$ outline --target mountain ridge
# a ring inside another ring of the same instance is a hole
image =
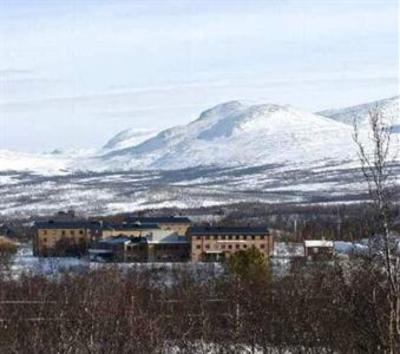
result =
[[[389,98],[366,103],[348,107],[321,111],[316,113],[318,114],[349,125],[354,125],[354,123],[365,125],[367,124],[369,112],[374,109],[379,109],[385,116],[390,117],[393,121],[394,125],[400,125],[400,94]]]
[[[203,165],[221,165],[225,166],[246,164],[267,163],[274,163],[287,160],[281,150],[290,150],[288,160],[293,161],[297,159],[302,160],[299,153],[303,150],[305,154],[313,155],[313,148],[318,148],[318,158],[326,158],[321,152],[321,142],[318,147],[309,137],[310,133],[326,135],[322,144],[333,144],[330,150],[337,151],[339,146],[350,142],[351,134],[349,127],[340,122],[336,122],[329,118],[313,114],[288,105],[266,104],[257,104],[253,105],[238,101],[230,101],[215,106],[201,113],[197,119],[184,126],[180,126],[168,129],[145,141],[135,146],[107,154],[102,157],[102,162],[113,169],[120,167],[134,168],[169,169],[191,167]],[[281,151],[274,150],[274,146]]]
[[[22,153],[5,150],[0,151],[0,171],[29,171],[44,175],[74,173],[78,171],[104,171],[158,169],[172,170],[200,166],[253,166],[274,163],[310,166],[315,162],[326,160],[347,161],[356,159],[355,147],[352,137],[353,130],[351,121],[355,115],[364,129],[366,125],[368,112],[371,107],[381,108],[395,123],[393,127],[395,133],[400,133],[399,95],[390,98],[345,108],[312,113],[291,106],[271,103],[255,104],[237,100],[229,101],[214,106],[202,112],[197,118],[188,124],[170,128],[158,133],[140,129],[127,129],[110,138],[103,147],[85,152],[78,149],[62,151],[52,154],[36,154]]]

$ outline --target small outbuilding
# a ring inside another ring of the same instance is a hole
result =
[[[304,251],[305,257],[309,260],[313,261],[324,260],[331,260],[333,257],[335,252],[334,247],[334,242],[326,240],[304,240]]]

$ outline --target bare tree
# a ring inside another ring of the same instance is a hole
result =
[[[392,216],[391,213],[392,207],[391,186],[391,182],[394,151],[392,131],[391,126],[381,110],[375,108],[369,111],[368,129],[369,133],[368,140],[364,143],[357,121],[354,125],[354,139],[358,147],[358,153],[361,164],[363,174],[368,185],[368,188],[372,203],[373,209],[376,218],[375,223],[377,236],[374,241],[378,238],[379,248],[378,255],[383,254],[383,257],[381,257],[385,279],[385,288],[387,292],[387,299],[389,307],[389,311],[387,323],[388,353],[400,352],[400,278],[399,280],[400,262],[398,248],[391,231]]]

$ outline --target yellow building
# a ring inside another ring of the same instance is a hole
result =
[[[80,255],[85,253],[90,242],[98,238],[101,233],[101,224],[97,222],[91,222],[84,220],[75,220],[71,221],[61,220],[48,220],[50,221],[39,222],[35,223],[35,236],[33,244],[33,250],[35,255],[40,256],[53,256]]]
[[[252,247],[256,247],[260,251],[268,258],[273,253],[273,238],[267,228],[259,227],[214,227],[208,226],[206,227],[191,227],[188,231],[188,236],[191,242],[191,260],[195,262],[202,261],[221,261],[227,258],[231,255],[241,250],[246,250]]]

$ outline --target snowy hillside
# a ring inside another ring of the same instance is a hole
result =
[[[368,122],[369,113],[372,109],[376,109],[380,110],[393,126],[395,132],[400,134],[400,96],[396,96],[391,98],[345,108],[324,111],[317,113],[319,114],[349,125],[353,125],[355,120],[360,126],[360,127],[365,126]]]
[[[123,149],[135,146],[141,143],[150,138],[156,134],[156,132],[150,130],[142,129],[127,129],[122,131],[110,139],[103,147],[103,149],[108,150],[114,150]]]
[[[33,154],[17,152],[6,150],[0,150],[0,171],[28,171],[37,173],[43,175],[59,174],[66,170],[68,166],[72,161],[64,155],[60,154]]]
[[[328,159],[345,160],[353,157],[352,129],[348,125],[289,106],[283,106],[271,104],[250,105],[237,101],[232,101],[214,107],[202,113],[198,119],[185,126],[177,127],[163,131],[154,137],[136,146],[107,154],[96,161],[97,168],[101,166],[105,169],[176,169],[197,166],[250,166],[274,163],[306,163]]]

